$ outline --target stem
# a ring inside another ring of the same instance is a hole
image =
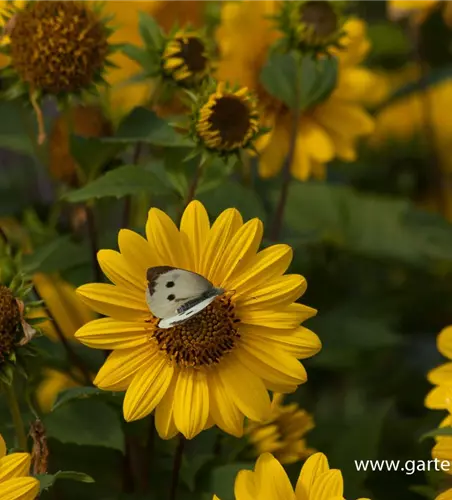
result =
[[[447,191],[447,187],[444,181],[444,177],[436,147],[437,146],[435,125],[432,113],[431,97],[428,92],[428,88],[427,84],[429,68],[425,61],[423,60],[419,37],[419,28],[413,24],[411,27],[411,31],[415,53],[416,61],[420,69],[419,89],[420,93],[422,118],[422,127],[428,154],[430,161],[430,170],[432,177],[432,186],[437,198],[438,208],[442,215],[447,216],[449,205]]]
[[[173,467],[172,481],[170,495],[169,500],[176,500],[178,481],[179,483],[179,475],[181,466],[185,443],[185,437],[182,435],[180,435],[178,445],[175,453]]]
[[[194,200],[199,182],[202,176],[202,173],[204,169],[204,164],[202,161],[202,157],[196,169],[195,174],[190,185],[186,200],[185,202],[184,209],[187,207],[190,202]]]
[[[122,227],[125,228],[129,227],[130,220],[132,209],[132,196],[130,195],[125,198],[125,202],[123,216]],[[140,158],[142,150],[142,142],[137,142],[134,149],[132,161],[132,165],[138,165]]]
[[[18,402],[12,385],[2,384],[3,388],[7,401],[13,422],[17,439],[19,446],[25,453],[28,449],[27,441],[27,437],[22,416]]]
[[[85,208],[87,220],[89,240],[91,249],[92,264],[93,270],[94,279],[97,283],[102,282],[102,275],[97,259],[97,254],[98,250],[97,245],[97,232],[93,207],[86,205]]]
[[[285,209],[288,197],[290,183],[292,179],[291,173],[291,169],[294,158],[301,110],[299,105],[300,97],[299,85],[300,73],[300,69],[298,64],[296,75],[294,98],[294,108],[292,111],[292,127],[288,155],[283,166],[281,190],[273,225],[270,235],[270,240],[277,241],[281,232]]]

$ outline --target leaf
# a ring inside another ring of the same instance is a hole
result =
[[[211,461],[215,458],[215,454],[205,453],[201,453],[189,457],[189,458],[184,457],[183,463],[182,463],[180,475],[181,479],[187,486],[191,491],[195,491],[196,483],[196,477],[204,465]]]
[[[143,67],[144,71],[144,75],[141,75],[141,81],[148,79],[152,75],[157,74],[159,69],[159,60],[156,53],[155,56],[147,50],[137,46],[130,44],[123,44],[121,51],[125,54],[131,59],[135,61]],[[137,81],[134,74],[127,82]]]
[[[333,446],[328,455],[331,468],[338,468],[341,470],[347,490],[347,498],[357,498],[363,494],[363,486],[370,468],[366,471],[357,469],[354,461],[367,460],[373,460],[377,459],[381,432],[385,417],[388,412],[391,404],[387,402],[379,405],[367,414],[361,416],[356,420],[355,424],[338,436]]]
[[[161,179],[154,174],[151,169],[147,169],[142,166],[134,165],[126,165],[115,169],[108,172],[82,188],[68,193],[64,195],[65,199],[71,202],[79,202],[97,198],[114,197],[119,198],[130,195],[134,195],[142,193],[150,193],[156,195],[165,195],[171,192],[170,188],[162,183]]]
[[[0,147],[22,153],[34,155],[34,148],[31,135],[27,133],[27,125],[25,114],[26,112],[23,107],[22,101],[11,101],[0,99]]]
[[[85,483],[93,483],[95,482],[93,478],[86,474],[81,472],[67,471],[60,471],[54,474],[40,474],[36,476],[40,483],[40,491],[41,493],[46,490],[53,486],[55,482],[59,479],[65,479]]]
[[[268,92],[273,96],[282,101],[291,109],[295,109],[298,105],[299,109],[304,110],[326,99],[334,89],[336,85],[338,70],[338,61],[334,58],[328,58],[317,60],[310,56],[300,57],[292,52],[283,54],[275,51],[270,54],[266,64],[262,69],[260,76],[260,81]],[[299,81],[298,90],[296,87],[297,81]]]
[[[237,474],[241,470],[253,470],[255,463],[243,462],[238,463],[230,464],[217,467],[212,470],[210,478],[210,486],[211,492],[217,495],[222,500],[234,500],[234,485]]]
[[[237,208],[245,219],[257,217],[265,222],[266,214],[263,204],[256,191],[250,189],[243,186],[237,182],[232,180],[225,180],[219,187],[200,194],[197,198],[204,204],[206,208],[213,217],[217,216],[224,210],[232,207]]]
[[[442,427],[430,431],[426,433],[425,433],[420,437],[420,441],[422,441],[428,438],[442,436],[452,436],[452,427]]]
[[[151,48],[158,49],[162,48],[163,42],[163,37],[161,29],[159,25],[155,19],[147,13],[141,11],[138,13],[139,19],[139,29],[141,37],[147,47]]]
[[[91,178],[96,177],[99,171],[121,151],[125,146],[121,144],[105,142],[103,138],[93,137],[86,138],[72,134],[70,136],[70,151],[75,160],[82,170]]]
[[[63,405],[67,403],[76,399],[85,399],[100,395],[105,392],[95,387],[91,387],[77,387],[71,388],[59,393],[55,402],[51,410],[54,411]]]
[[[180,147],[189,147],[192,145],[190,141],[178,133],[164,120],[158,117],[156,113],[143,107],[135,107],[124,119],[119,126],[117,132],[114,137],[101,139],[106,143],[134,143],[139,141],[157,146]]]
[[[85,400],[74,400],[60,407],[51,413],[44,416],[43,421],[46,428],[48,437],[52,437],[63,443],[72,443],[80,445],[102,446],[122,451],[124,450],[124,438],[119,416],[116,411],[103,402],[92,400]]]

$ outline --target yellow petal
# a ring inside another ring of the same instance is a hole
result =
[[[443,385],[448,384],[452,386],[452,362],[448,362],[432,370],[428,373],[427,377],[430,382],[435,385]]]
[[[168,389],[161,401],[157,406],[155,413],[155,423],[158,434],[162,439],[172,439],[178,432],[174,419],[173,410],[175,391],[178,375],[175,373],[172,378],[172,380]]]
[[[143,237],[136,233],[127,229],[123,229],[119,231],[118,239],[118,243],[121,254],[123,255],[128,265],[133,271],[134,275],[139,276],[145,281],[148,268],[163,264],[152,250],[148,242]]]
[[[155,252],[162,264],[165,265],[186,269],[188,263],[185,257],[185,235],[181,235],[174,223],[168,215],[162,211],[156,208],[152,208],[149,212],[146,227],[146,233],[147,239],[151,247]]]
[[[147,364],[136,374],[127,390],[124,402],[124,417],[126,421],[131,421],[143,418],[152,412],[160,402],[167,391],[173,376],[174,369],[160,352],[156,352],[154,356],[147,360]]]
[[[251,337],[256,341],[261,343],[262,347],[270,352],[275,349],[283,349],[293,355],[298,359],[303,359],[308,358],[318,353],[322,346],[320,339],[316,334],[305,327],[301,326],[293,330],[278,330],[270,328],[260,327],[250,325],[240,324],[240,333],[245,337]]]
[[[427,408],[432,409],[447,409],[452,407],[452,385],[443,385],[433,388],[428,394],[425,399],[424,403]]]
[[[289,135],[286,121],[277,120],[267,144],[263,151],[261,153],[259,160],[259,176],[266,178],[275,176],[282,168],[289,150]]]
[[[93,384],[104,390],[117,391],[122,391],[128,388],[134,376],[154,355],[155,350],[152,347],[152,345],[147,344],[141,347],[116,350],[111,353],[99,371]]]
[[[7,480],[18,477],[28,476],[30,470],[31,458],[29,453],[13,453],[3,457],[0,461],[0,492],[1,490],[1,483]]]
[[[229,355],[220,365],[218,369],[220,377],[227,392],[234,403],[243,414],[252,420],[258,421],[262,421],[268,418],[271,410],[270,399],[266,388],[262,380],[237,360]]]
[[[102,318],[89,322],[78,330],[75,335],[78,340],[89,347],[101,349],[122,349],[140,346],[148,341],[149,323],[143,322],[134,322],[120,321],[110,318]]]
[[[437,338],[437,347],[441,354],[448,358],[452,360],[452,325],[443,329],[440,333]]]
[[[203,264],[201,273],[218,286],[220,282],[216,280],[216,276],[217,270],[229,242],[240,228],[243,223],[240,213],[235,209],[231,208],[222,212],[215,221],[210,230],[208,240],[202,260]]]
[[[256,478],[256,482],[259,486],[259,491],[260,495],[264,494],[270,500],[295,500],[295,495],[288,477],[282,465],[269,453],[264,453],[258,458],[255,470]]]
[[[40,485],[38,480],[32,477],[23,477],[21,478],[16,478],[8,480],[0,484],[0,496],[2,500],[35,500],[39,492]]]
[[[236,355],[241,362],[257,375],[268,382],[282,385],[295,386],[306,382],[307,378],[306,371],[301,363],[292,355],[282,350],[277,350],[269,351],[256,340],[243,338],[241,344],[242,349],[238,349]]]
[[[292,249],[287,245],[279,244],[266,248],[260,252],[248,262],[247,268],[235,273],[225,282],[224,286],[229,290],[235,290],[235,295],[236,299],[244,295],[260,288],[263,284],[276,277],[284,274],[291,262],[293,255]]]
[[[296,486],[296,496],[297,500],[307,500],[315,498],[311,494],[315,481],[324,473],[329,470],[328,460],[323,453],[316,453],[307,459],[301,470]]]
[[[185,210],[180,223],[180,230],[186,237],[188,244],[188,248],[186,249],[189,260],[189,267],[192,271],[200,273],[202,262],[201,260],[207,241],[210,228],[210,224],[208,214],[204,207],[200,202],[195,200],[190,203]]]
[[[229,242],[224,252],[221,256],[215,276],[216,282],[223,283],[236,270],[245,268],[250,258],[255,256],[261,242],[263,234],[263,224],[259,219],[255,218],[244,224],[234,235]]]
[[[236,406],[226,390],[224,385],[216,371],[212,371],[209,375],[209,397],[210,413],[216,425],[224,431],[236,437],[241,437],[243,434],[243,415]]]
[[[311,498],[314,498],[320,500],[331,500],[331,498],[337,497],[341,498],[343,495],[343,480],[341,472],[338,470],[333,469],[325,472],[317,478],[312,487],[310,494]]]
[[[7,447],[6,449],[6,444],[2,436],[0,434],[0,459],[4,457],[6,455]]]
[[[269,309],[287,306],[295,301],[305,292],[307,285],[305,278],[299,275],[285,275],[273,279],[259,289],[247,295],[239,302],[241,307],[246,307],[252,309],[260,309],[258,308]]]
[[[241,470],[237,475],[235,482],[234,489],[235,498],[238,500],[255,500],[259,498],[258,493],[256,482],[255,473],[251,471],[247,470]]]
[[[144,293],[146,285],[146,275],[139,275],[129,266],[127,261],[123,255],[113,250],[100,250],[97,255],[98,262],[105,276],[114,284],[130,290],[136,293]]]
[[[145,292],[141,295],[109,284],[103,284],[95,283],[83,285],[77,289],[77,293],[86,304],[96,311],[104,315],[112,317],[119,320],[130,321],[143,321],[150,318],[150,313],[145,300]]]
[[[174,418],[176,426],[179,430],[187,439],[191,439],[201,432],[205,428],[209,414],[209,394],[206,374],[203,370],[183,369],[179,374],[176,385],[174,405],[173,409],[174,413]]]
[[[449,489],[443,492],[434,499],[436,500],[452,500],[452,488]]]
[[[241,322],[250,325],[262,326],[264,327],[282,329],[286,328],[291,329],[297,328],[303,321],[316,315],[317,311],[316,310],[298,303],[294,303],[284,308],[273,310],[252,310],[245,308],[237,307],[236,312],[238,318],[240,318]]]

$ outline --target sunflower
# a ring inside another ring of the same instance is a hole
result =
[[[449,462],[449,466],[445,472],[452,475],[452,437],[444,436],[437,436],[435,439],[436,443],[432,451],[432,457],[442,462]],[[440,428],[448,427],[452,427],[452,416],[448,415],[440,424]]]
[[[272,411],[270,417],[267,421],[260,423],[250,421],[246,427],[246,432],[248,439],[252,444],[255,450],[257,456],[265,452],[269,452],[273,454],[281,464],[288,464],[305,459],[316,451],[306,446],[305,434],[314,428],[314,422],[312,416],[304,410],[300,409],[298,404],[294,403],[283,405],[283,395],[279,394],[275,394],[272,401]]]
[[[157,431],[162,438],[168,439],[180,432],[190,439],[212,424],[235,436],[242,436],[244,416],[256,421],[266,420],[272,411],[268,390],[284,393],[292,392],[307,379],[305,369],[297,359],[309,357],[318,352],[322,344],[314,333],[298,325],[317,313],[314,309],[294,302],[306,289],[306,280],[300,275],[284,275],[292,258],[292,249],[286,245],[275,245],[258,252],[263,232],[262,222],[256,218],[244,223],[240,214],[235,208],[224,211],[211,226],[205,208],[195,200],[189,204],[183,215],[179,230],[165,213],[153,207],[149,212],[146,228],[147,240],[130,230],[121,230],[118,237],[120,253],[112,250],[100,250],[98,260],[104,273],[114,284],[86,284],[77,289],[78,294],[93,309],[107,317],[90,322],[75,333],[77,338],[89,347],[113,350],[94,380],[95,385],[109,391],[126,391],[123,410],[127,422],[143,418],[154,410]],[[168,329],[159,328],[146,303],[147,270],[156,266],[171,266],[199,273],[226,292],[201,312],[186,322]]]
[[[234,491],[236,500],[338,500],[343,499],[344,492],[342,475],[340,470],[330,468],[325,454],[317,453],[308,458],[302,468],[294,491],[289,479],[282,465],[269,453],[264,453],[257,460],[254,471],[244,470],[240,471],[236,478]],[[216,495],[213,500],[219,500]]]
[[[452,409],[452,362],[448,362],[430,371],[428,375],[428,381],[436,386],[430,391],[425,400],[425,407],[432,409]],[[437,341],[437,347],[440,353],[452,361],[452,325],[442,330],[438,336]]]
[[[31,460],[30,453],[14,453],[7,455],[6,452],[7,451],[5,442],[0,434],[0,498],[3,500],[33,500],[38,496],[40,485],[37,479],[29,476]]]
[[[338,86],[326,100],[304,111],[300,117],[292,173],[298,179],[305,180],[311,177],[323,178],[325,174],[325,164],[336,157],[346,161],[353,161],[356,157],[355,144],[358,137],[368,135],[373,129],[373,121],[360,104],[372,92],[376,82],[371,73],[359,66],[369,49],[369,43],[365,35],[365,25],[361,20],[352,19],[344,24],[345,37],[340,42],[346,48],[336,52],[339,64]],[[261,153],[259,165],[261,177],[270,177],[278,173],[287,157],[292,126],[292,115],[285,105],[267,93],[259,82],[261,70],[266,62],[269,48],[281,35],[274,29],[270,18],[276,15],[281,2],[269,1],[265,2],[226,2],[223,7],[221,24],[217,32],[217,38],[220,49],[220,58],[218,66],[218,78],[225,81],[235,82],[257,91],[264,125],[273,128],[272,133],[264,137],[257,147]]]
[[[434,0],[389,0],[387,6],[390,19],[397,20],[406,17],[411,17],[416,22],[423,22],[435,8],[439,7],[443,9],[443,17],[445,22],[450,26],[452,25],[452,5],[450,1]]]

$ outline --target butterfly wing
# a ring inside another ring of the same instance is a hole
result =
[[[221,289],[217,289],[218,293],[205,299],[201,299],[190,308],[179,314],[169,317],[163,319],[159,322],[158,327],[164,329],[170,328],[176,325],[184,322],[204,309],[219,295]]]
[[[203,296],[208,290],[213,288],[212,284],[202,276],[194,272],[167,266],[159,266],[148,269],[147,274],[148,286],[146,292],[146,298],[148,306],[153,315],[159,318],[166,318],[177,316],[177,310],[183,303]]]

